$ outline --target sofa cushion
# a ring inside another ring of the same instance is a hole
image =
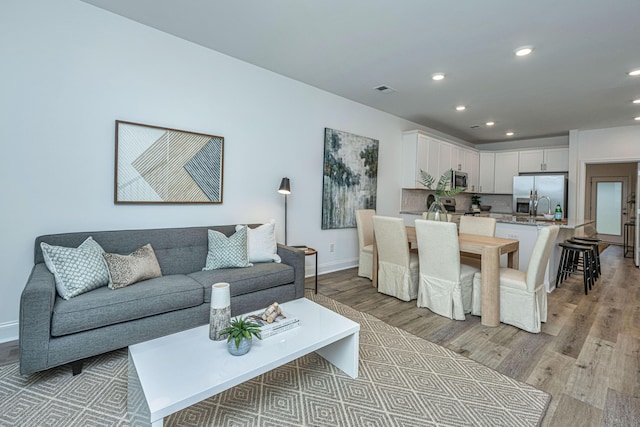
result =
[[[247,242],[249,262],[253,263],[262,262],[281,262],[281,258],[277,253],[277,245],[275,235],[275,220],[271,220],[270,222],[262,225],[255,228],[251,228],[245,225],[236,225],[236,232],[241,228],[246,227],[247,231]]]
[[[105,286],[80,295],[70,300],[56,298],[52,317],[51,332],[53,336],[61,336],[154,315],[199,305],[203,303],[204,299],[203,286],[196,281],[184,275],[170,275],[139,282],[134,286],[125,287],[114,291]]]
[[[188,275],[204,286],[204,299],[205,303],[210,302],[212,285],[219,282],[226,282],[230,283],[230,292],[232,297],[246,294],[294,282],[295,278],[295,273],[292,266],[285,264],[284,263],[256,263],[251,267],[240,269],[223,269],[195,272]]]
[[[112,289],[122,288],[137,282],[162,276],[162,272],[152,247],[149,243],[127,255],[111,253],[102,253],[109,271],[109,282],[108,287]]]
[[[208,251],[205,266],[203,270],[210,270],[234,267],[248,267],[252,265],[249,261],[247,247],[247,227],[243,226],[231,236],[228,237],[218,231],[212,230],[208,230]]]
[[[45,263],[48,268],[54,276],[57,290],[60,296],[67,300],[75,296],[107,284],[109,280],[108,272],[102,258],[103,248],[89,236],[85,241],[76,248],[71,247],[55,246],[42,242],[41,247]]]

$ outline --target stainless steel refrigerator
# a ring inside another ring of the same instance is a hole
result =
[[[567,218],[567,185],[568,183],[566,175],[546,175],[521,175],[513,178],[513,211],[515,215],[530,215],[536,199],[537,201],[537,215],[540,216],[548,212],[554,213],[557,205],[560,204],[563,214],[563,218]]]

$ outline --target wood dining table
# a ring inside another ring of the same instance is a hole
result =
[[[481,283],[482,295],[482,310],[481,323],[486,326],[497,327],[500,323],[500,293],[499,280],[500,258],[501,254],[507,254],[507,266],[518,270],[519,248],[519,240],[469,234],[459,234],[459,245],[461,254],[476,254],[481,256],[480,262],[482,279]],[[378,259],[377,248],[374,235],[372,285],[377,288]],[[415,226],[406,226],[408,244],[417,244]]]

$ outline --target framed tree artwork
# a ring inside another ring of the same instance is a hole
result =
[[[325,127],[322,208],[322,229],[356,228],[355,211],[359,209],[376,209],[377,175],[379,141],[373,139]]]
[[[115,180],[114,203],[120,204],[222,204],[223,188],[223,159],[224,137],[116,120]]]

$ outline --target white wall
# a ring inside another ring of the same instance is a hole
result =
[[[356,229],[321,230],[322,167],[324,127],[328,127],[380,140],[377,211],[386,215],[397,215],[400,204],[401,132],[413,129],[428,129],[187,42],[76,0],[4,0],[0,6],[0,55],[2,62],[0,85],[0,169],[2,206],[0,256],[0,342],[17,338],[19,298],[33,263],[33,242],[37,235],[75,231],[228,224],[262,222],[273,218],[283,224],[283,196],[276,192],[282,176],[290,177],[288,243],[304,244],[318,248],[320,273],[356,265],[357,252]],[[134,206],[113,204],[114,166],[114,132],[116,119],[224,136],[224,199],[221,205]],[[314,269],[311,256],[307,261],[308,274]],[[283,227],[278,228],[279,241],[283,241]],[[329,253],[329,244],[335,243],[335,253]]]
[[[592,163],[619,163],[640,161],[640,125],[592,130],[572,130],[570,134],[569,197],[569,206],[577,217],[584,217],[585,213],[586,165]]]

